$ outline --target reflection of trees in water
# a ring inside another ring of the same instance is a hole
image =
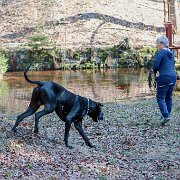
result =
[[[117,88],[121,90],[126,91],[126,93],[129,93],[130,91],[131,83],[134,82],[139,82],[139,80],[143,74],[142,73],[141,71],[132,69],[121,69],[115,72],[117,73],[113,74],[112,75],[112,79],[115,79],[114,84]]]
[[[9,87],[7,82],[5,81],[0,81],[0,100],[4,97],[8,95]]]
[[[12,87],[12,85],[10,89],[9,83],[6,81],[2,81],[4,82],[0,82],[0,114],[13,114],[17,112],[20,112],[26,108],[28,104],[30,99],[31,91],[30,92],[26,89],[23,87],[17,88],[17,86]]]
[[[48,81],[53,81],[63,86],[70,91],[76,94],[83,96],[102,102],[112,102],[125,99],[133,98],[139,96],[146,95],[150,93],[148,86],[147,80],[147,74],[144,70],[126,69],[101,69],[99,70],[91,70],[69,71],[42,71],[38,72],[34,71],[29,72],[29,78],[33,80]],[[19,72],[17,73],[8,73],[8,77],[7,81],[5,81],[9,89],[3,91],[5,94],[7,91],[7,96],[2,99],[1,100],[0,104],[7,108],[7,112],[12,112],[14,107],[14,112],[20,112],[24,110],[27,106],[31,97],[32,89],[37,86],[26,82],[23,76],[23,72]],[[1,93],[1,87],[0,92]]]
[[[86,71],[82,72],[82,77],[84,82],[85,81],[86,82],[88,87],[91,87],[92,95],[93,93],[93,98],[98,99],[105,101],[116,101],[119,99],[123,99],[135,96],[139,96],[144,93],[149,93],[149,89],[146,82],[147,76],[143,69],[139,70],[127,69],[119,69],[115,70],[109,69],[104,69],[100,70],[97,70],[92,73],[93,72],[87,73]]]
[[[4,114],[6,110],[3,102],[4,102],[5,97],[9,96],[8,95],[9,87],[8,88],[8,83],[4,81],[0,81],[0,114]],[[9,102],[8,99],[7,102]]]
[[[93,95],[95,99],[101,98],[100,97],[96,91],[98,89],[96,88],[98,85],[98,81],[97,76],[99,72],[97,71],[92,71],[88,73],[85,71],[81,71],[80,73],[82,74],[80,75],[82,80],[84,81],[82,82],[86,82],[88,87],[90,87]]]

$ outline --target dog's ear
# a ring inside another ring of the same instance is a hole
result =
[[[103,107],[103,104],[99,103],[99,105]]]

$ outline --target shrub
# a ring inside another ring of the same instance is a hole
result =
[[[0,74],[3,74],[7,71],[8,67],[8,60],[2,52],[0,52]]]

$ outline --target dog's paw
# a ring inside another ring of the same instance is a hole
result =
[[[11,129],[11,133],[12,132],[16,133],[17,131],[18,130],[14,127]]]
[[[70,149],[74,149],[74,147],[72,146],[68,146],[70,145],[66,146],[67,147]]]
[[[96,146],[91,144],[86,144],[91,148],[96,148]]]
[[[39,131],[40,130],[36,129],[33,131],[35,132],[33,133],[37,135]]]
[[[6,137],[8,138],[12,138],[15,134],[16,133],[12,130],[7,130],[6,133]]]
[[[92,150],[98,151],[98,149],[94,144],[93,146],[92,143],[89,147],[94,149]]]

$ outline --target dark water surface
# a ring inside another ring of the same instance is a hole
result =
[[[30,79],[34,80],[47,81],[53,81],[63,86],[67,89],[72,92],[92,99],[97,101],[104,102],[116,102],[130,100],[134,100],[143,98],[147,98],[155,94],[149,91],[147,79],[148,72],[143,69],[136,70],[132,69],[109,69],[105,70],[96,70],[62,71],[40,71],[38,72],[34,71],[30,71],[28,74]],[[32,89],[37,86],[26,82],[23,76],[23,72],[9,72],[5,78],[0,81],[0,114],[7,114],[11,115],[23,112],[28,106],[31,95]],[[176,86],[176,90],[175,94],[180,94],[180,82],[178,82]]]

